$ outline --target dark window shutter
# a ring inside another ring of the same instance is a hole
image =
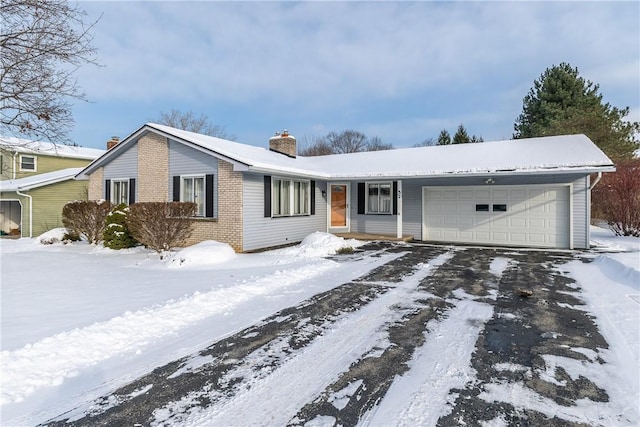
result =
[[[175,202],[179,202],[180,200],[180,176],[173,176],[173,201]]]
[[[129,204],[134,204],[136,201],[136,196],[135,198],[136,192],[136,179],[132,177],[129,181]]]
[[[206,196],[205,211],[205,217],[211,218],[214,217],[214,174],[208,174],[205,178],[205,192]]]
[[[357,184],[358,192],[358,211],[357,209],[358,214],[365,214],[366,196],[366,187],[364,182],[361,182]]]
[[[315,181],[311,179],[310,184],[310,213],[311,215],[315,215]]]
[[[106,201],[110,201],[111,185],[111,180],[107,179],[106,181],[105,179],[105,186],[104,191],[105,199]]]
[[[398,200],[397,196],[398,190],[398,185],[397,181],[393,181],[392,188],[393,188],[392,195],[393,199],[392,203],[393,209],[393,215],[397,215],[398,213]]]
[[[264,217],[271,217],[271,176],[266,176],[265,174],[264,179]]]

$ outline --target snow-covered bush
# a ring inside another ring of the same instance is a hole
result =
[[[174,247],[182,246],[191,235],[193,228],[193,219],[197,207],[195,203],[179,202],[145,202],[143,203],[136,203],[130,206],[127,218],[127,225],[133,237],[147,247],[158,252],[167,251]]]
[[[105,219],[111,207],[109,202],[103,200],[101,201],[75,201],[67,203],[63,208],[62,215],[62,222],[70,234],[80,236],[85,236],[90,244],[99,243],[102,239],[105,226]]]
[[[138,243],[136,239],[132,236],[127,226],[127,216],[129,208],[125,203],[115,206],[107,216],[106,220],[105,229],[103,234],[104,246],[116,250],[130,248],[136,246]]]

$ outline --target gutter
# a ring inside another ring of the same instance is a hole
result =
[[[21,196],[25,197],[29,199],[29,237],[31,238],[33,237],[32,228],[32,222],[33,224],[32,217],[32,196],[29,195],[21,192],[18,188],[15,193]]]

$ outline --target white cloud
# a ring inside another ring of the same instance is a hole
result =
[[[352,128],[388,128],[391,135],[410,131],[411,127],[425,130],[434,128],[414,117],[428,117],[427,122],[453,122],[480,114],[509,116],[487,122],[510,124],[506,130],[469,129],[477,134],[509,134],[525,93],[546,68],[566,60],[598,84],[615,106],[638,105],[628,93],[638,93],[639,35],[637,18],[640,7],[635,3],[571,2],[149,2],[83,3],[92,16],[105,12],[96,29],[95,43],[104,69],[82,68],[78,80],[92,101],[156,104],[223,105],[239,109],[250,106],[252,112],[263,111],[283,117],[341,115],[353,118]],[[392,117],[381,120],[365,116],[370,105],[396,110],[408,108],[404,120]],[[298,130],[303,133],[336,130],[335,124],[316,117],[317,128]],[[420,107],[415,100],[425,100]],[[473,107],[481,112],[466,111]],[[439,111],[448,111],[446,118]]]

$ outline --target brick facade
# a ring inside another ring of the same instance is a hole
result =
[[[137,202],[164,202],[168,201],[169,193],[169,151],[167,138],[161,136],[154,133],[148,132],[138,140],[138,161]]]
[[[104,199],[104,191],[103,187],[104,181],[103,177],[104,175],[104,168],[100,167],[93,172],[89,175],[88,194],[88,200],[97,200]]]

